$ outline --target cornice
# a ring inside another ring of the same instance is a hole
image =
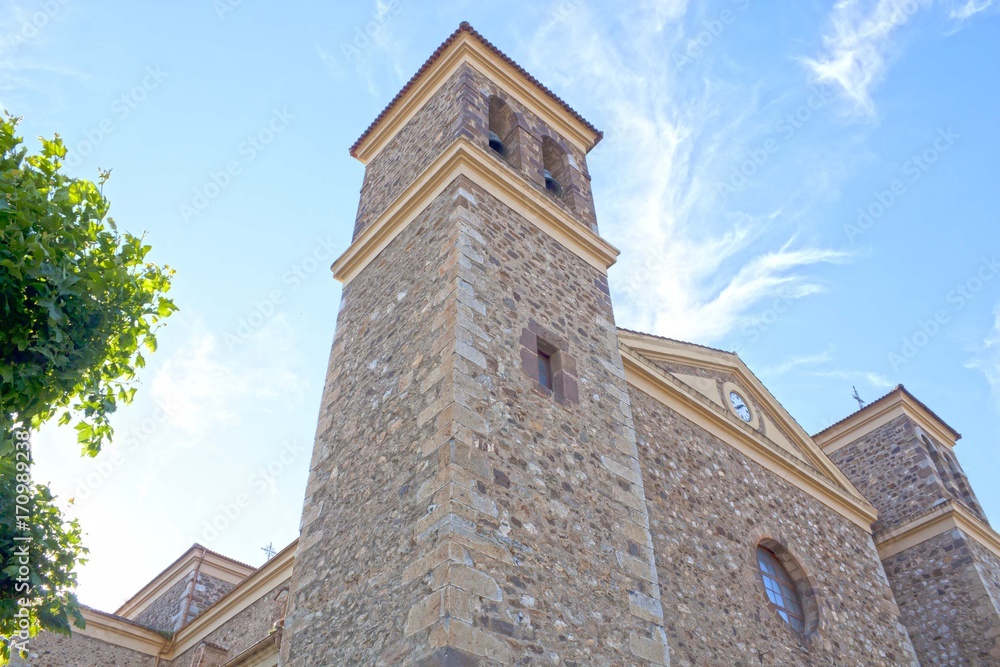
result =
[[[740,389],[759,404],[767,406],[773,418],[790,432],[792,439],[798,441],[808,463],[858,498],[862,496],[842,471],[827,457],[810,436],[776,398],[771,393],[737,354],[707,347],[628,330],[618,329],[619,341],[649,360],[700,367],[733,375],[741,382]]]
[[[392,103],[352,149],[352,155],[365,164],[375,157],[462,65],[471,66],[540,118],[543,122],[584,153],[588,153],[600,139],[600,133],[569,113],[549,92],[524,76],[517,68],[494,52],[470,32],[460,31],[452,42],[411,82],[403,95]]]
[[[949,447],[954,447],[959,435],[902,387],[898,387],[890,393],[843,420],[814,435],[813,438],[828,455],[861,438],[878,428],[904,415],[908,417],[938,441]]]
[[[155,656],[161,653],[169,639],[152,630],[145,628],[126,619],[82,606],[81,611],[87,626],[83,629],[73,629],[73,632],[107,643],[121,646],[146,655]]]
[[[127,601],[116,611],[115,615],[133,619],[171,587],[183,579],[200,564],[200,571],[235,585],[242,581],[254,572],[254,568],[229,558],[196,544],[170,565]]]
[[[885,560],[906,550],[953,529],[958,529],[967,537],[987,549],[1000,559],[1000,535],[968,510],[950,501],[946,501],[933,509],[897,528],[874,536],[880,559]]]
[[[263,667],[277,664],[282,634],[281,630],[276,630],[262,640],[231,660],[223,664],[222,667]]]
[[[627,382],[672,409],[762,466],[798,488],[867,532],[871,533],[871,524],[878,518],[875,508],[859,496],[854,496],[774,444],[723,408],[685,386],[682,382],[658,368],[624,343],[619,343]]]
[[[458,139],[435,159],[351,245],[333,264],[332,269],[336,278],[346,285],[367,265],[458,177],[464,176],[497,198],[603,274],[616,261],[619,251],[552,201],[544,194],[527,183],[524,178],[510,167],[464,137]]]

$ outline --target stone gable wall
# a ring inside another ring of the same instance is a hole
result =
[[[137,623],[161,631],[173,631],[182,625],[180,617],[182,612],[183,602],[187,593],[191,579],[194,575],[193,571],[165,591],[137,615],[133,620]]]
[[[630,388],[669,644],[674,667],[713,665],[893,666],[914,664],[912,649],[869,534],[641,391]],[[768,606],[757,571],[755,548],[765,537],[775,540],[789,551],[807,577],[818,607],[818,632],[804,642]]]
[[[191,571],[184,578],[173,585],[136,616],[135,622],[157,630],[175,631],[194,618],[226,593],[233,588],[233,584],[202,572]],[[191,591],[191,582],[196,576],[197,581]],[[190,606],[187,603],[187,597],[190,590],[191,594]],[[186,619],[180,618],[187,606]]]
[[[190,605],[185,623],[189,622],[231,590],[236,585],[203,572],[199,572],[197,581],[192,592]]]

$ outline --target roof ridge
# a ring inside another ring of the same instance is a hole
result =
[[[472,27],[467,21],[463,21],[456,30],[445,39],[370,124],[349,149],[351,156],[356,157],[358,148],[387,115],[443,53],[463,32],[473,36],[500,58],[564,108],[570,115],[596,134],[595,146],[603,137],[603,133],[584,118],[566,102],[524,69]]]
[[[847,421],[875,405],[887,399],[891,396],[897,393],[903,393],[931,415],[935,419],[954,435],[956,440],[961,439],[961,434],[916,396],[901,383],[898,384],[885,394],[855,411],[815,433],[812,437],[815,438],[822,434]]]
[[[740,356],[735,352],[721,349],[701,344],[649,333],[626,328],[627,327],[616,326],[617,330],[620,331],[667,341],[696,347],[737,357]]]

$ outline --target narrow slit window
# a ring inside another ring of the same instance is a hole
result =
[[[539,349],[537,353],[538,361],[538,367],[539,383],[544,387],[550,390],[553,390],[552,371],[552,362],[551,355]]]

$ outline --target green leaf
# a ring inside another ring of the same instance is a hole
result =
[[[110,170],[99,170],[97,184],[61,172],[67,149],[59,136],[41,140],[41,151],[31,155],[17,132],[18,118],[6,113],[0,116],[0,315],[4,320],[0,332],[0,507],[13,507],[17,475],[13,458],[15,429],[22,426],[37,429],[49,421],[73,426],[84,455],[96,456],[114,433],[109,419],[119,407],[133,401],[137,371],[145,365],[142,348],[152,354],[156,349],[154,326],[178,309],[167,297],[174,270],[144,261],[151,244],[144,239],[119,230],[117,222],[106,216],[111,206],[98,187],[108,179]],[[32,580],[37,587],[29,625],[32,635],[42,629],[66,633],[83,622],[73,591],[76,583],[74,567],[85,559],[78,523],[66,521],[47,486],[36,485],[31,496]],[[8,544],[13,544],[14,522],[0,511],[0,635],[12,635],[13,604]],[[0,664],[8,647],[0,641]]]

